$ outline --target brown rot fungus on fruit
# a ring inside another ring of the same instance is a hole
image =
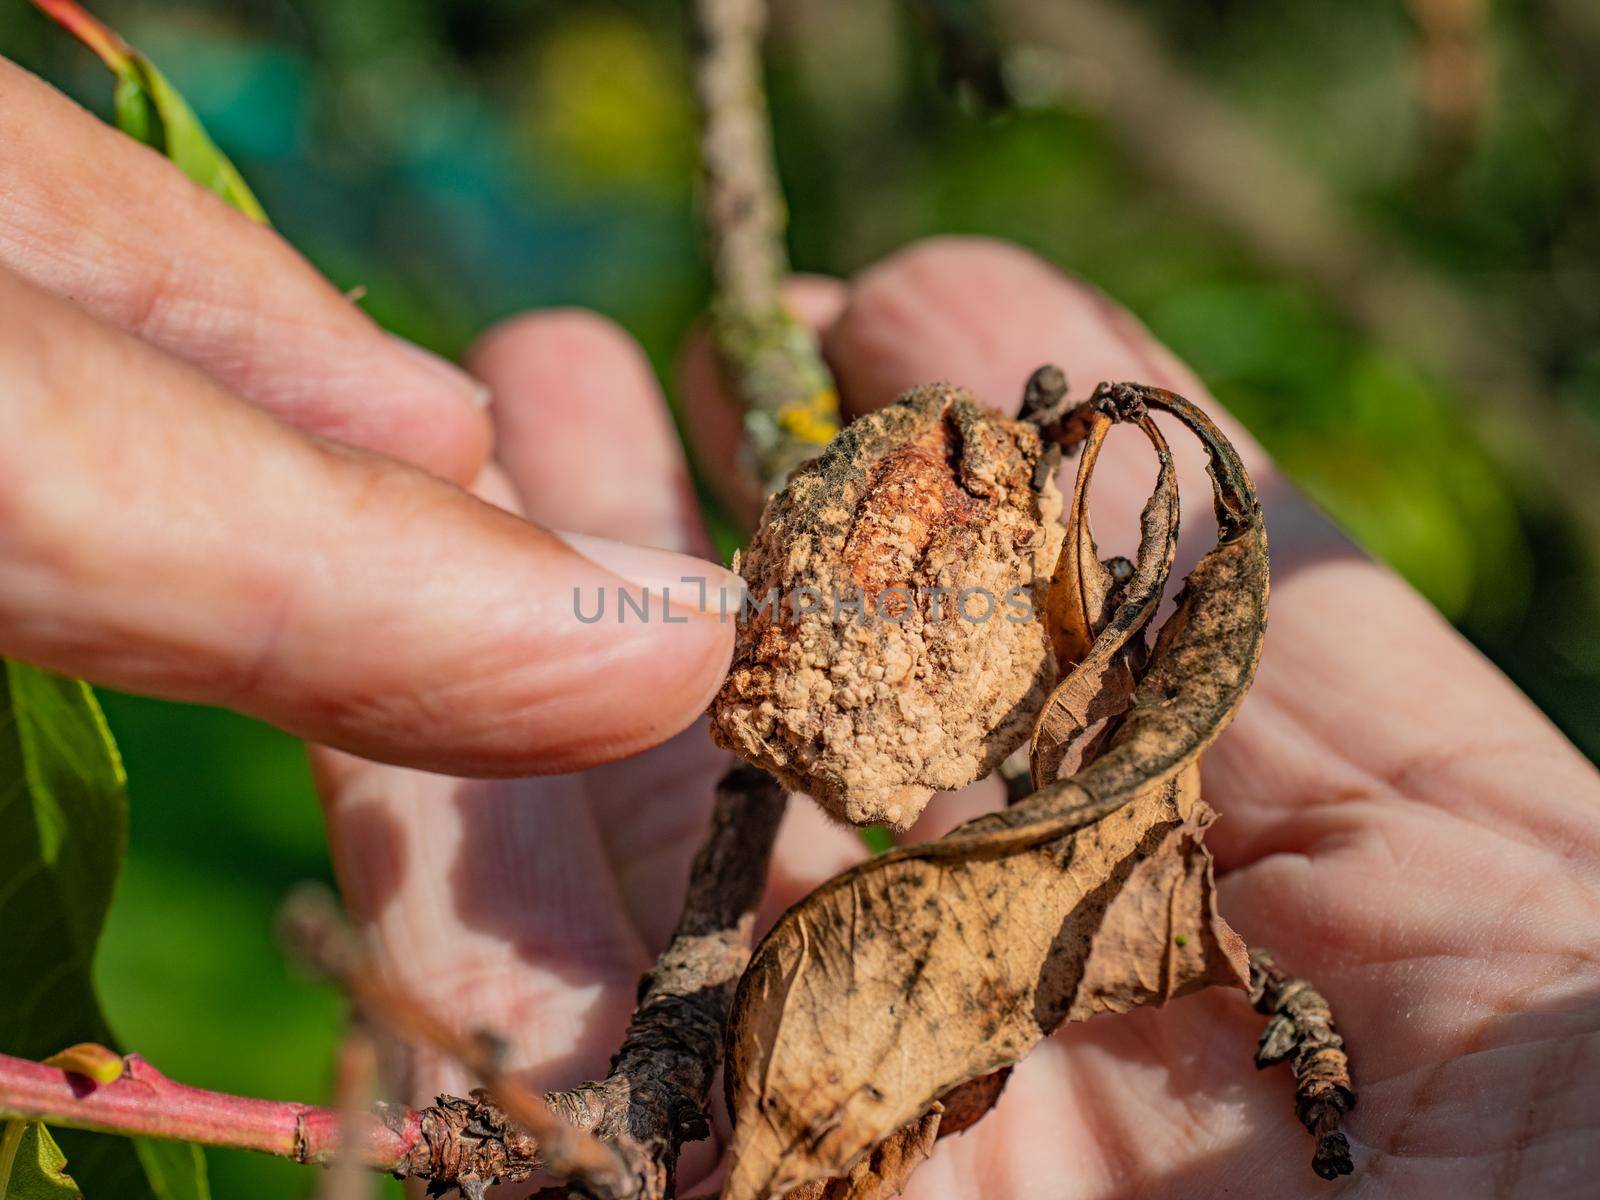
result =
[[[960,787],[988,773],[1025,739],[1056,678],[1055,657],[1041,617],[1062,539],[1061,498],[1052,479],[1056,451],[1045,446],[1035,425],[998,416],[961,388],[935,384],[912,391],[890,406],[853,423],[768,502],[755,537],[738,565],[750,595],[741,612],[733,666],[711,709],[713,739],[815,798],[827,811],[849,822],[909,825],[935,791]]]

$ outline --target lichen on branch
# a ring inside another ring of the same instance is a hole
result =
[[[786,210],[773,161],[760,51],[766,16],[766,0],[695,0],[695,85],[700,108],[700,151],[703,223],[713,279],[711,334],[721,371],[742,415],[748,464],[766,493],[782,487],[792,470],[827,445],[840,426],[838,393],[812,331],[781,302],[780,287],[789,270],[785,246]]]

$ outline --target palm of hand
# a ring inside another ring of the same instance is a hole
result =
[[[1346,1121],[1357,1172],[1342,1190],[1384,1196],[1576,1195],[1592,1165],[1600,1109],[1592,1076],[1599,978],[1583,945],[1595,915],[1592,874],[1577,870],[1569,852],[1590,813],[1530,812],[1525,782],[1536,774],[1574,798],[1591,787],[1584,764],[1552,762],[1553,736],[1544,744],[1454,750],[1381,729],[1386,711],[1324,713],[1315,657],[1327,668],[1348,644],[1310,642],[1297,659],[1294,629],[1279,631],[1245,711],[1207,764],[1206,792],[1225,817],[1214,830],[1223,914],[1251,943],[1273,947],[1290,970],[1307,975],[1329,996],[1351,1048],[1360,1104]],[[1262,1022],[1240,997],[1212,991],[1172,1005],[1067,1029],[1043,1047],[1016,1076],[1010,1101],[918,1177],[911,1195],[1174,1196],[1327,1194],[1309,1169],[1310,1139],[1295,1121],[1288,1068],[1255,1073],[1248,1061]],[[1391,603],[1418,604],[1391,579],[1364,580],[1370,566],[1335,564],[1286,587],[1393,587]],[[1482,678],[1457,679],[1461,690],[1482,688],[1516,704],[1503,682],[1481,667]],[[1393,666],[1397,684],[1416,661]],[[1441,737],[1457,737],[1441,712]]]
[[[1600,799],[1592,771],[1531,707],[1397,579],[1349,550],[1254,454],[1274,544],[1273,624],[1258,681],[1239,719],[1205,762],[1205,794],[1225,818],[1213,832],[1224,914],[1250,943],[1266,945],[1328,995],[1350,1042],[1361,1103],[1348,1121],[1358,1172],[1343,1188],[1385,1195],[1578,1194],[1598,1152],[1600,981],[1594,950]],[[724,756],[697,725],[648,753],[579,775],[505,782],[461,782],[322,755],[336,857],[350,903],[416,990],[464,1022],[511,1035],[512,1052],[540,1087],[557,1088],[603,1073],[631,1011],[637,978],[670,933]],[[1166,1007],[1063,1029],[1021,1065],[995,1113],[938,1151],[912,1181],[912,1197],[1320,1195],[1328,1188],[1309,1172],[1310,1139],[1295,1123],[1287,1068],[1256,1074],[1249,1061],[1260,1023],[1241,996],[1210,992]],[[849,396],[879,404],[910,383],[953,376],[992,400],[1013,395],[1046,346],[1083,382],[1133,376],[1196,396],[1198,385],[1118,313],[1014,252],[959,244],[915,249],[858,283],[828,342]],[[630,529],[577,495],[552,496],[539,465],[576,452],[598,428],[529,431],[514,410],[549,384],[547,344],[528,330],[517,345],[490,345],[481,367],[496,386],[503,463],[536,520],[637,539],[639,512],[654,513],[661,539],[698,544],[657,415],[651,448],[628,452],[656,464],[634,488]],[[797,800],[779,838],[767,917],[863,853],[858,841]],[[619,405],[614,333],[564,359],[561,391],[580,413],[587,380]],[[1130,518],[1145,469],[1120,464],[1108,446],[1097,513]],[[946,801],[913,833],[929,837],[994,798],[992,785]],[[444,1063],[413,1063],[418,1091],[467,1087]],[[714,1167],[713,1147],[688,1147],[681,1180],[702,1181]],[[844,295],[797,297],[825,325],[839,314]],[[660,412],[648,382],[634,378],[626,403]],[[1185,463],[1186,497],[1204,495],[1203,475]]]

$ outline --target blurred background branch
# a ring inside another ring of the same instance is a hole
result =
[[[1063,100],[1099,115],[1133,160],[1208,216],[1272,270],[1311,284],[1377,345],[1386,346],[1451,383],[1489,453],[1538,498],[1555,500],[1584,531],[1586,552],[1600,561],[1600,447],[1592,424],[1558,403],[1523,349],[1494,316],[1417,258],[1401,241],[1356,219],[1327,186],[1201,84],[1128,8],[1103,0],[992,0],[1003,38],[1015,45],[1044,47],[1055,56],[1049,67],[1034,63],[1035,96],[1057,87]],[[1480,0],[1409,0],[1420,33],[1425,137],[1433,154],[1444,140],[1460,155],[1483,118],[1487,68],[1477,63],[1483,16]],[[1079,65],[1086,56],[1094,65],[1115,64],[1111,75]]]
[[[1423,118],[1422,145],[1418,167],[1419,202],[1427,203],[1427,189],[1455,187],[1484,135],[1494,106],[1495,68],[1488,0],[1406,0],[1416,33],[1413,73],[1416,92]]]
[[[1596,180],[1600,180],[1600,7],[1585,0],[1537,0],[1535,8],[1544,36],[1582,101],[1588,165]]]

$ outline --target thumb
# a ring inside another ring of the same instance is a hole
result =
[[[560,538],[416,469],[299,435],[171,357],[0,271],[0,523],[0,653],[120,688],[237,708],[301,736],[372,758],[438,771],[489,775],[572,770],[649,747],[689,724],[709,700],[729,662],[734,624],[717,616],[732,575],[701,559],[594,538]]]

